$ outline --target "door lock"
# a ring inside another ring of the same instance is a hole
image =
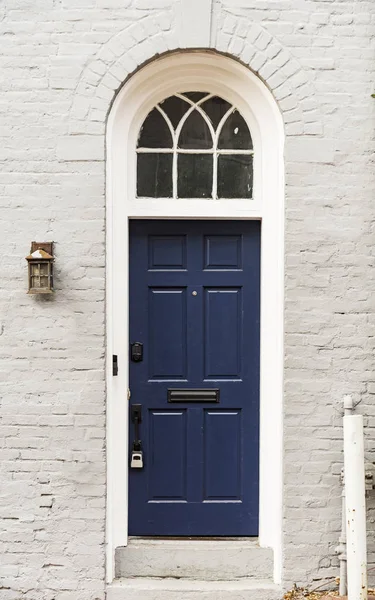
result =
[[[140,342],[135,342],[131,344],[131,360],[134,362],[141,362],[143,359],[143,344]]]

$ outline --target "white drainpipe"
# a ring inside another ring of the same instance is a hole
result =
[[[347,566],[348,590],[348,600],[367,600],[367,559],[366,536],[365,479],[364,451],[363,432],[363,419],[362,415],[345,414],[344,419],[344,458],[346,510]]]
[[[347,567],[346,544],[346,514],[345,493],[344,470],[342,467],[341,477],[342,489],[342,512],[341,533],[339,539],[339,544],[336,550],[339,558],[340,564],[339,587],[339,592],[340,596],[347,596]]]

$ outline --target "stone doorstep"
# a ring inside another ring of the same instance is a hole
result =
[[[181,579],[129,578],[116,580],[107,586],[107,600],[280,600],[282,596],[281,588],[269,581],[246,579],[238,581],[205,581]]]
[[[240,539],[204,540],[190,540],[168,539],[162,540],[142,538],[130,538],[128,547],[120,547],[116,549],[116,578],[156,577],[169,578],[174,577],[207,581],[248,579],[261,580],[273,580],[273,549],[259,547],[257,538]]]

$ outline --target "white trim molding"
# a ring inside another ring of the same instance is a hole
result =
[[[127,545],[128,393],[128,220],[134,218],[257,219],[262,220],[261,273],[261,362],[260,385],[260,545],[273,548],[275,560],[275,582],[280,584],[282,557],[282,451],[283,322],[284,260],[284,195],[283,162],[284,131],[280,111],[268,88],[256,75],[235,60],[210,52],[196,51],[171,54],[155,60],[135,73],[118,93],[109,114],[107,130],[107,425],[107,471],[108,475],[107,508],[107,581],[113,581],[115,547]],[[148,112],[159,102],[170,95],[191,90],[209,92],[220,96],[236,106],[249,125],[254,145],[254,187],[252,200],[205,200],[136,198],[136,146],[139,129]],[[112,353],[118,356],[119,372],[117,377],[112,377]]]

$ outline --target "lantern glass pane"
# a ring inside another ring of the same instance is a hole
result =
[[[40,279],[40,285],[42,288],[46,288],[49,287],[48,284],[49,279],[48,276],[42,276]]]

